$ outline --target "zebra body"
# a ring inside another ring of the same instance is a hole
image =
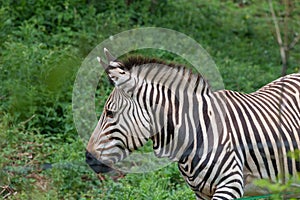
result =
[[[186,166],[191,165],[191,161],[196,158],[192,155],[190,159],[183,164],[179,163],[179,168],[188,183],[195,191],[201,197],[211,198],[214,193],[214,197],[237,198],[243,194],[244,188],[248,194],[261,194],[264,190],[247,191],[249,183],[251,188],[253,179],[263,178],[275,182],[286,183],[293,176],[297,179],[297,174],[300,170],[299,154],[297,159],[292,159],[288,156],[288,152],[294,152],[300,148],[300,99],[300,74],[292,74],[272,82],[254,93],[248,94],[243,94],[236,92],[224,90],[215,92],[211,94],[209,99],[213,104],[213,113],[221,113],[217,119],[218,123],[211,121],[214,124],[219,124],[217,131],[219,138],[211,138],[217,145],[216,150],[205,154],[209,156],[199,158],[197,162],[196,170],[200,172],[197,176],[189,171]],[[227,182],[233,181],[230,194],[225,195],[230,190],[222,178],[226,178]],[[210,158],[210,162],[204,160]],[[224,187],[221,191],[222,183]]]
[[[103,113],[87,147],[87,163],[98,173],[107,172],[116,163],[124,159],[134,150],[144,145],[150,138],[153,142],[153,148],[157,157],[166,157],[177,163],[183,177],[199,199],[230,199],[242,197],[245,191],[254,179],[266,178],[272,181],[285,183],[291,176],[297,178],[297,173],[300,169],[299,159],[291,159],[287,154],[296,150],[300,149],[300,74],[293,74],[279,79],[250,94],[244,94],[225,90],[213,92],[205,80],[200,76],[182,67],[170,66],[155,60],[139,59],[131,59],[123,63],[116,61],[106,50],[109,66],[100,60],[115,87],[107,101]]]

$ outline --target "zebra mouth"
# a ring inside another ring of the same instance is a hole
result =
[[[91,167],[94,172],[98,174],[101,173],[105,173],[109,172],[113,170],[114,169],[109,166],[101,162],[93,156],[90,152],[86,151],[86,163]]]

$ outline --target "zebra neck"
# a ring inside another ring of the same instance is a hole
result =
[[[142,101],[151,117],[153,134],[151,138],[153,141],[153,148],[157,157],[166,157],[174,161],[179,161],[191,151],[195,151],[199,147],[203,146],[203,141],[208,145],[213,144],[213,136],[211,124],[214,124],[214,113],[211,99],[213,95],[208,85],[200,75],[191,74],[191,71],[181,68],[175,68],[167,69],[168,73],[159,73],[166,71],[165,69],[157,71],[157,68],[152,68],[148,75],[145,71],[141,72],[143,82],[141,82],[140,93],[144,93],[145,100]],[[198,154],[202,154],[199,150]]]
[[[197,154],[198,159],[205,157],[215,149],[217,149],[222,135],[222,123],[219,122],[219,114],[214,107],[214,97],[209,95],[197,96],[196,94],[186,98],[190,100],[185,103],[178,102],[178,108],[172,110],[172,112],[169,111],[170,107],[167,106],[167,112],[156,111],[159,113],[155,121],[162,125],[156,125],[156,130],[160,130],[152,138],[154,151],[157,157],[166,157],[173,161],[184,162],[189,156]]]

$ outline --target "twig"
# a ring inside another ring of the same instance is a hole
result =
[[[21,121],[21,125],[23,125],[27,123],[33,119],[36,115],[35,114],[33,115],[29,118],[26,120],[22,122]]]
[[[5,199],[12,195],[16,195],[17,193],[14,189],[9,186],[1,186],[2,190],[0,193],[0,195],[5,194],[2,198]]]
[[[292,42],[291,42],[288,48],[288,50],[290,50],[294,48],[294,47],[300,39],[300,34],[299,34],[295,37],[294,38]]]

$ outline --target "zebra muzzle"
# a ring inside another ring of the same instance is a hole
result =
[[[86,151],[86,162],[93,170],[95,172],[98,174],[101,173],[106,173],[113,170],[112,168],[101,162],[90,153],[91,152]]]

